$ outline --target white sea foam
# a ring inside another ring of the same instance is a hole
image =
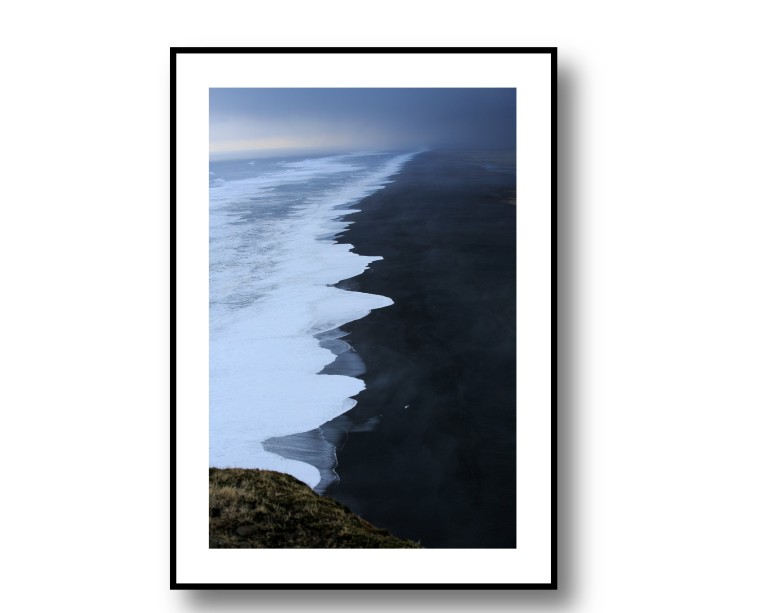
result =
[[[336,358],[330,350],[322,348],[316,335],[365,316],[372,310],[393,304],[387,297],[342,290],[331,285],[362,273],[380,257],[354,255],[349,244],[338,244],[329,239],[351,223],[338,218],[356,210],[352,206],[384,185],[415,153],[379,159],[374,163],[351,163],[353,156],[337,156],[281,163],[276,170],[256,176],[226,182],[210,188],[211,311],[210,324],[210,466],[265,468],[290,473],[313,487],[320,482],[320,472],[309,464],[284,458],[264,450],[262,442],[272,437],[307,432],[348,411],[357,402],[351,398],[364,389],[363,381],[350,376],[317,374]]]

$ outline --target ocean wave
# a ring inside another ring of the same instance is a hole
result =
[[[361,274],[380,257],[352,254],[352,245],[336,243],[333,238],[351,223],[343,219],[361,199],[384,187],[415,153],[372,159],[357,158],[352,165],[344,155],[279,163],[276,170],[210,187],[210,466],[220,467],[266,468],[288,472],[315,488],[320,482],[322,471],[308,463],[282,457],[263,448],[263,442],[271,438],[308,432],[351,409],[357,402],[352,398],[364,389],[364,382],[350,375],[317,374],[335,360],[335,353],[316,337],[393,303],[390,298],[332,287],[338,282]]]

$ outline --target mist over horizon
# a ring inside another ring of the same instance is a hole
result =
[[[516,89],[450,88],[401,89],[397,88],[330,88],[326,89],[278,88],[210,88],[210,161],[281,155],[351,153],[363,151],[442,149],[485,149],[514,151],[516,147]]]

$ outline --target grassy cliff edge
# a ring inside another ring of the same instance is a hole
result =
[[[352,513],[348,508],[329,498],[320,496],[303,483],[289,475],[272,471],[253,469],[223,469],[209,468],[209,548],[420,548],[417,543],[396,538]]]

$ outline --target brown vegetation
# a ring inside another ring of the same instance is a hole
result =
[[[220,469],[210,468],[209,473],[209,547],[214,548],[416,548],[421,546],[416,543],[398,539],[355,515],[347,508],[334,500],[320,496],[292,476],[276,472],[251,469]]]

